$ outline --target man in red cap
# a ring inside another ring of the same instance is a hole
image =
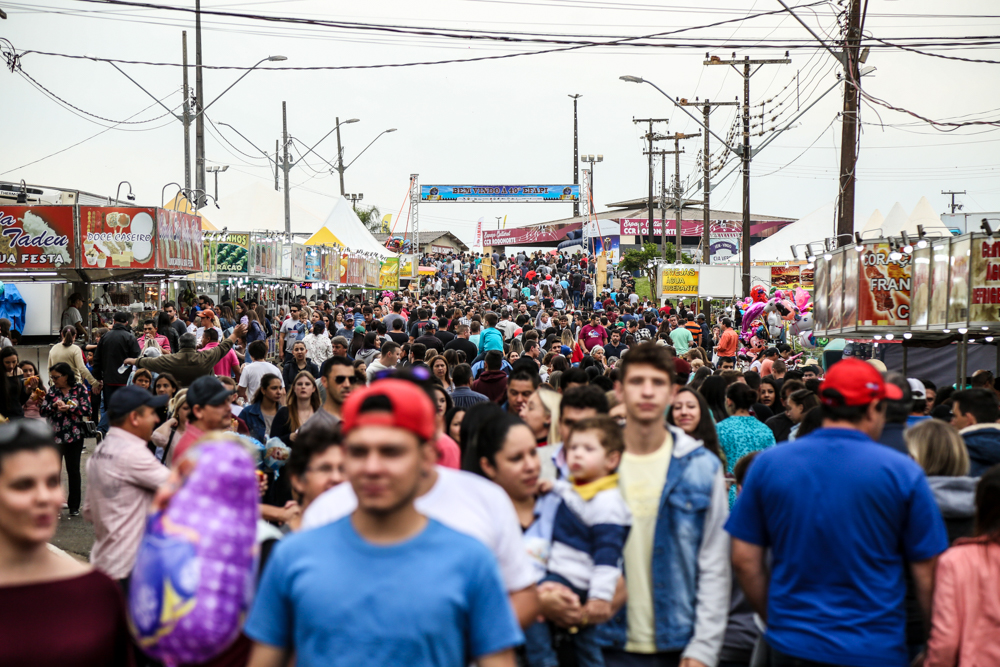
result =
[[[508,602],[497,564],[486,545],[421,513],[415,504],[424,480],[434,473],[437,456],[432,440],[436,431],[433,402],[419,386],[405,380],[387,379],[352,394],[344,404],[342,426],[346,478],[356,497],[356,507],[349,515],[327,525],[292,536],[278,545],[268,561],[245,632],[255,643],[249,664],[254,667],[283,667],[293,655],[299,664],[363,664],[426,667],[467,664],[470,659],[482,667],[515,667],[513,648],[524,640]]]
[[[948,547],[947,532],[923,471],[910,457],[876,443],[885,423],[885,401],[901,399],[901,388],[886,382],[877,370],[858,359],[844,359],[830,368],[819,390],[823,427],[796,441],[762,452],[753,460],[741,494],[725,527],[732,537],[733,566],[749,602],[767,623],[766,639],[772,650],[773,665],[908,666],[904,567],[910,567],[920,608],[928,620],[936,557]],[[772,559],[770,566],[765,562],[768,549]]]

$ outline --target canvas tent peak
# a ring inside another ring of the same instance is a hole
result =
[[[825,238],[835,236],[835,203],[831,200],[802,218],[784,227],[770,236],[751,246],[751,261],[756,262],[795,261],[790,246],[796,246],[812,243],[823,243]],[[731,260],[739,261],[739,256],[735,255]]]
[[[896,202],[885,219],[882,225],[882,232],[881,236],[887,238],[893,236],[898,236],[905,226],[909,216],[900,203]]]
[[[372,253],[382,258],[397,256],[379,243],[356,214],[350,201],[341,195],[335,203],[322,226],[306,243],[310,245],[319,245],[336,244],[347,250]],[[333,237],[331,241],[324,242],[319,239]]]
[[[871,215],[860,231],[863,235],[867,233],[877,231],[875,230],[881,231],[885,220],[879,209],[876,209]]]
[[[921,225],[925,233],[934,236],[941,236],[946,237],[951,235],[950,231],[945,225],[926,197],[921,197],[906,223],[901,229],[914,237],[918,234],[918,225]]]

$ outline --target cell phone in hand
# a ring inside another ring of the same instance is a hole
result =
[[[248,325],[249,321],[247,316],[242,316],[240,320],[240,324],[244,325]]]

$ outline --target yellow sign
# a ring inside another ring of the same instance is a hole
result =
[[[386,259],[381,263],[379,287],[384,290],[395,291],[399,289],[399,280],[400,276],[399,269],[399,257],[391,257]]]
[[[661,295],[670,295],[697,296],[699,289],[699,273],[697,269],[693,268],[685,268],[661,267]]]

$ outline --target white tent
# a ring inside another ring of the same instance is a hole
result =
[[[884,218],[878,208],[872,214],[861,230],[862,234],[876,230],[881,230],[884,224]]]
[[[365,226],[354,211],[350,201],[341,196],[334,205],[322,227],[306,243],[310,245],[321,245],[336,243],[349,250],[367,252],[373,252],[382,258],[396,255],[382,246]]]
[[[882,232],[881,236],[885,238],[892,236],[899,236],[900,232],[907,223],[909,216],[898,201],[896,202],[885,219],[882,225]]]
[[[829,202],[795,222],[781,229],[772,235],[751,246],[751,261],[791,261],[795,259],[789,246],[811,243],[820,243],[813,248],[821,248],[825,238],[834,236],[836,223],[834,202]],[[804,259],[806,255],[805,247],[796,248],[799,259]],[[733,258],[738,261],[739,257]]]
[[[931,236],[941,236],[946,237],[952,234],[936,212],[925,196],[921,198],[902,229],[906,231],[909,236],[916,237],[918,233],[918,225],[922,225],[925,233]]]
[[[262,182],[253,184],[224,197],[218,209],[210,203],[199,212],[218,229],[228,228],[230,232],[247,232],[259,230],[284,231],[284,194],[274,190],[272,186]],[[291,231],[299,233],[312,233],[322,225],[322,217],[297,203],[293,198],[290,203],[290,213]]]

